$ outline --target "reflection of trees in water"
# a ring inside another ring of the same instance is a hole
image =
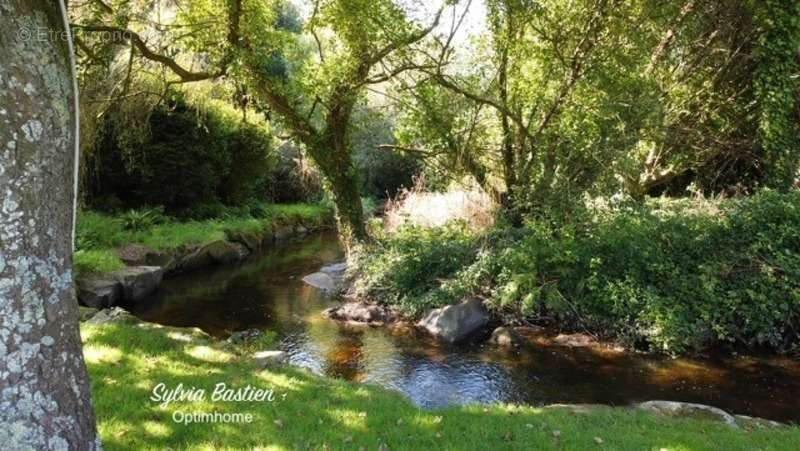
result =
[[[325,356],[325,366],[324,370],[326,374],[343,378],[349,380],[361,382],[365,376],[363,361],[363,331],[343,328],[339,333],[333,346],[329,348]]]
[[[315,237],[307,241],[275,249],[242,266],[195,273],[169,279],[157,294],[133,310],[144,319],[177,326],[199,326],[216,336],[225,336],[227,332],[254,327],[276,330],[284,339],[282,347],[291,353],[294,362],[320,373],[355,381],[375,383],[401,391],[419,406],[436,407],[451,403],[500,401],[535,403],[593,403],[627,404],[632,401],[664,398],[715,405],[731,411],[777,418],[795,418],[797,394],[800,390],[800,364],[790,359],[668,359],[607,352],[592,348],[573,348],[540,343],[521,348],[501,349],[483,344],[447,345],[412,327],[371,328],[347,325],[324,319],[319,312],[332,303],[316,290],[304,286],[299,277],[341,257],[335,238]]]
[[[303,304],[310,306],[317,304],[316,299],[312,294],[301,290],[299,294],[305,302],[296,303],[298,292],[294,288],[302,284],[298,278],[307,272],[315,270],[321,264],[341,258],[341,251],[334,235],[320,234],[309,238],[301,242],[282,244],[265,252],[252,260],[240,266],[211,268],[169,278],[155,294],[139,304],[126,306],[135,314],[145,320],[178,327],[196,326],[217,337],[223,337],[234,331],[252,328],[264,328],[277,329],[306,315],[308,308],[304,308]]]

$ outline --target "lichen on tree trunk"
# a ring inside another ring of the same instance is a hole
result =
[[[74,95],[68,47],[58,3],[51,0],[0,0],[0,447],[7,449],[95,449],[100,446],[97,439],[88,378],[82,354],[78,325],[78,311],[72,279],[72,235],[73,223],[75,126]]]

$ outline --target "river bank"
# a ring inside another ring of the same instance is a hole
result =
[[[183,448],[243,448],[266,447],[320,449],[532,449],[596,449],[600,447],[624,449],[790,449],[800,438],[800,429],[793,427],[768,428],[753,422],[736,429],[722,422],[705,419],[670,418],[637,409],[596,406],[566,406],[534,407],[509,404],[458,406],[422,411],[398,393],[369,384],[359,384],[316,376],[306,371],[286,366],[264,368],[252,359],[250,351],[216,341],[196,329],[180,329],[133,321],[123,321],[100,324],[81,324],[86,361],[90,372],[99,430],[106,449]],[[274,399],[265,402],[213,401],[210,395],[220,383],[237,390],[246,387],[274,391]],[[210,394],[202,400],[196,397],[162,405],[158,400],[152,401],[153,391],[160,384],[170,388],[181,386]],[[216,413],[220,421],[186,422],[186,418],[205,418]],[[225,418],[247,422],[239,424],[225,423]]]
[[[165,276],[217,266],[237,264],[262,251],[289,240],[304,236],[309,233],[331,228],[333,223],[332,211],[328,208],[315,205],[267,205],[258,217],[229,217],[199,221],[180,222],[167,217],[150,217],[147,212],[139,214],[135,212],[120,216],[110,216],[92,212],[82,212],[78,227],[78,241],[80,249],[75,253],[76,281],[79,301],[84,305],[96,308],[103,308],[139,301],[156,290]]]
[[[178,327],[197,327],[222,340],[238,331],[257,329],[276,335],[279,349],[287,353],[289,362],[317,374],[355,382],[366,382],[399,391],[419,408],[433,409],[456,405],[503,403],[534,405],[553,404],[602,404],[622,406],[653,399],[665,399],[718,406],[730,412],[790,422],[797,421],[796,400],[800,394],[800,364],[791,358],[778,356],[717,355],[673,358],[656,355],[618,352],[569,341],[572,337],[540,336],[541,340],[509,347],[489,341],[492,324],[475,336],[451,345],[412,325],[395,324],[389,327],[376,327],[329,320],[323,312],[338,305],[340,301],[302,281],[305,276],[342,261],[343,254],[334,234],[322,233],[267,250],[240,265],[216,267],[175,275],[163,281],[159,290],[138,303],[127,306],[135,316],[147,321]]]
[[[481,298],[490,314],[504,324],[554,327],[567,333],[586,332],[605,341],[614,341],[629,349],[675,355],[721,348],[792,353],[800,344],[800,240],[796,231],[800,226],[800,193],[781,193],[765,190],[751,197],[708,199],[650,199],[645,202],[621,199],[589,199],[567,212],[529,219],[522,228],[500,224],[480,227],[457,220],[434,226],[415,225],[391,228],[379,223],[372,224],[377,242],[363,246],[351,255],[352,294],[358,300],[391,306],[414,320],[423,320],[434,310]]]

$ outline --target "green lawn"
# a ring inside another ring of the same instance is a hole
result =
[[[116,247],[134,243],[142,244],[156,250],[168,250],[194,244],[201,244],[224,239],[227,231],[257,232],[268,231],[282,226],[302,224],[307,227],[315,227],[332,222],[332,212],[330,208],[321,205],[297,204],[263,205],[259,217],[230,215],[222,218],[193,221],[179,221],[169,217],[161,216],[155,224],[143,221],[132,227],[131,217],[142,217],[141,213],[131,212],[118,216],[114,216],[91,211],[84,211],[80,213],[77,231],[79,249],[75,254],[75,267],[78,272],[107,272],[124,266],[113,250]]]
[[[246,352],[204,338],[200,333],[148,324],[115,323],[97,326],[82,324],[84,350],[91,378],[100,434],[107,449],[361,449],[417,449],[484,450],[507,449],[585,449],[678,450],[713,449],[717,450],[796,449],[800,441],[800,428],[748,431],[734,430],[720,424],[695,420],[667,419],[625,409],[601,408],[582,413],[562,408],[539,408],[504,405],[457,407],[434,411],[419,410],[399,394],[375,386],[359,385],[320,377],[289,367],[273,370],[259,370],[245,357]],[[149,398],[156,384],[202,388],[209,394],[220,381],[233,388],[255,387],[275,390],[276,398],[273,402],[174,402],[164,409]],[[207,423],[183,425],[172,420],[176,411],[189,412],[250,413],[254,418],[250,424]]]

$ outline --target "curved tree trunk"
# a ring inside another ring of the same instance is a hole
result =
[[[352,160],[348,131],[352,104],[347,102],[343,102],[336,107],[332,108],[327,118],[326,128],[322,139],[307,148],[312,158],[319,167],[327,183],[332,194],[336,210],[336,221],[340,239],[348,252],[351,245],[368,240],[368,235],[364,221],[363,208],[361,200],[358,180]]]
[[[75,107],[68,39],[58,2],[51,0],[0,0],[0,447],[4,449],[98,449],[88,378],[83,358],[78,327],[78,309],[72,281],[72,245],[77,111]]]

